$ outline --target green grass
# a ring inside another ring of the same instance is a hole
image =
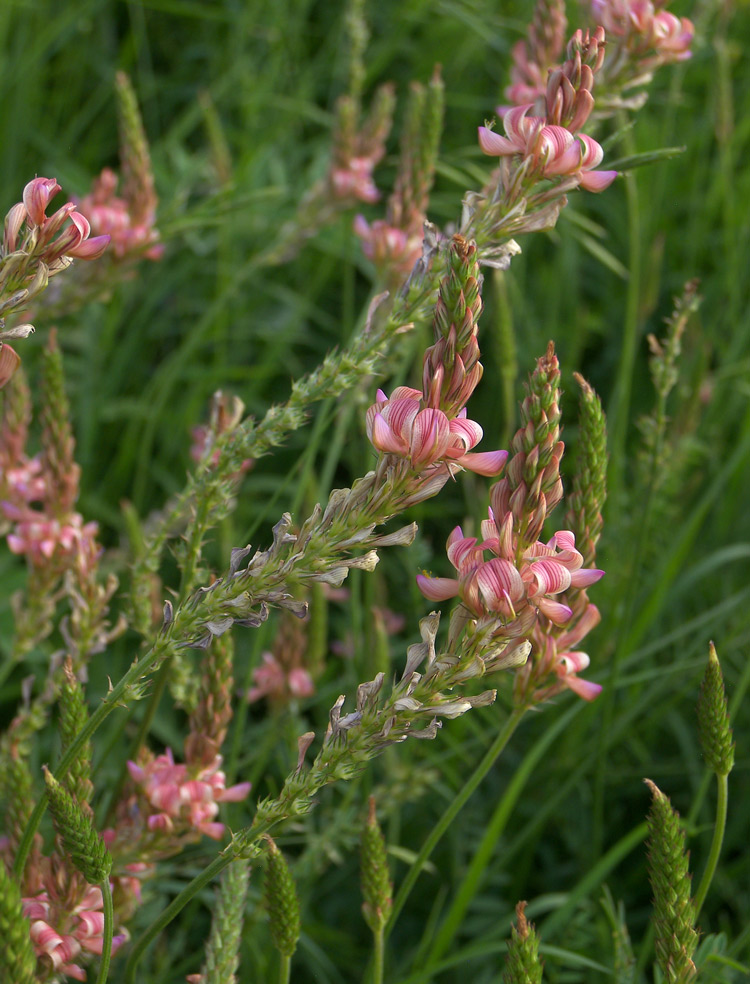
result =
[[[396,984],[498,981],[515,902],[524,898],[540,931],[550,984],[613,980],[611,929],[601,903],[605,884],[625,909],[644,981],[652,962],[647,927],[650,907],[642,824],[649,804],[644,776],[663,788],[687,822],[695,885],[709,851],[715,792],[704,780],[694,709],[710,638],[715,641],[730,695],[737,746],[722,864],[701,916],[708,981],[739,981],[750,960],[750,855],[746,850],[750,773],[748,558],[750,554],[750,294],[748,287],[750,88],[750,8],[680,5],[699,27],[694,59],[660,72],[633,127],[607,153],[612,157],[682,145],[682,155],[634,171],[600,196],[575,194],[554,233],[526,238],[504,281],[505,310],[488,275],[481,331],[486,375],[471,404],[492,448],[511,431],[500,384],[507,349],[497,340],[502,317],[512,325],[518,367],[514,393],[550,338],[555,338],[565,380],[564,438],[576,452],[574,371],[581,371],[603,397],[612,435],[610,497],[598,562],[608,574],[591,592],[604,620],[586,644],[603,696],[589,707],[569,695],[525,718],[507,751],[444,837],[418,881],[389,940],[386,980]],[[346,86],[342,3],[243,0],[35,1],[0,8],[0,194],[8,208],[32,175],[55,175],[68,193],[82,195],[102,165],[117,165],[114,70],[128,70],[138,93],[152,149],[167,254],[115,289],[112,298],[59,321],[83,478],[80,507],[114,551],[126,551],[123,499],[145,517],[184,486],[191,432],[218,387],[237,393],[256,417],[287,397],[291,382],[348,339],[366,310],[372,282],[346,214],[281,267],[265,267],[261,259],[306,188],[325,171],[333,102]],[[356,831],[369,793],[376,790],[397,888],[424,840],[500,728],[511,680],[505,679],[497,705],[445,724],[436,741],[391,750],[349,788],[323,790],[312,816],[279,837],[297,867],[304,928],[292,980],[338,983],[363,980],[370,950],[357,889]],[[446,122],[430,218],[442,226],[457,219],[467,178],[485,164],[475,146],[475,127],[491,116],[507,79],[509,49],[532,14],[529,3],[382,1],[371,6],[366,92],[388,79],[398,86],[400,120],[410,79],[427,80],[440,61],[446,86]],[[293,761],[296,734],[324,729],[328,706],[377,666],[370,606],[381,603],[408,617],[405,630],[389,642],[395,670],[429,606],[412,584],[422,566],[447,575],[443,544],[453,525],[475,526],[486,507],[486,481],[467,475],[413,512],[421,531],[414,547],[389,553],[375,574],[350,577],[351,604],[328,606],[329,643],[353,640],[347,659],[330,654],[317,699],[272,721],[255,705],[224,749],[231,774],[254,779],[254,796],[272,793]],[[386,377],[314,408],[309,423],[246,476],[236,511],[215,534],[210,556],[220,570],[231,546],[268,544],[271,527],[285,508],[298,518],[332,487],[350,484],[373,460],[362,420],[376,388],[417,379],[426,333],[392,351]],[[647,333],[661,334],[675,294],[695,276],[704,302],[685,333],[679,380],[668,404],[667,450],[653,495],[641,476],[637,420],[655,406],[647,365]],[[213,898],[208,890],[168,930],[141,966],[139,981],[170,984],[199,969]],[[205,845],[163,865],[132,924],[136,937],[209,857]],[[239,981],[273,980],[277,971],[253,873]],[[92,700],[128,665],[137,644],[130,634],[90,668]],[[274,625],[236,631],[239,683],[273,637]],[[19,585],[19,565],[0,556],[0,652],[10,636],[10,595]],[[185,719],[164,700],[151,729],[153,746],[177,741]],[[32,377],[49,327],[40,319],[23,355]],[[20,672],[0,692],[9,719],[19,693]],[[393,137],[378,180],[392,181],[397,143]],[[99,754],[122,721],[115,714],[96,739]],[[234,827],[245,822],[246,805],[228,811]],[[104,785],[118,771],[104,759],[99,774]],[[124,960],[114,957],[109,980],[120,981]],[[229,176],[216,166],[222,146],[228,154]],[[208,126],[205,96],[216,112]]]

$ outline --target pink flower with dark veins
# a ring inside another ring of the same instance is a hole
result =
[[[528,116],[532,103],[511,108],[503,118],[505,137],[485,127],[478,127],[480,149],[489,156],[509,156],[518,155],[531,161],[531,168],[546,177],[575,177],[582,188],[599,193],[609,186],[617,175],[617,171],[594,171],[603,160],[603,150],[595,140],[582,133],[574,134],[564,127],[546,123],[544,117]]]
[[[503,450],[489,452],[471,453],[471,449],[479,443],[483,435],[480,425],[466,417],[466,408],[462,409],[456,417],[450,418],[441,410],[429,407],[421,408],[423,394],[420,390],[402,386],[395,389],[389,399],[382,390],[378,390],[376,401],[367,411],[366,420],[367,437],[377,450],[408,458],[415,471],[423,471],[438,462],[457,465],[484,476],[495,476],[501,472],[509,453]]]

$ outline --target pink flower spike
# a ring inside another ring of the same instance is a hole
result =
[[[41,226],[45,220],[45,212],[52,198],[61,190],[61,186],[57,183],[56,179],[50,179],[38,176],[26,185],[23,192],[23,202],[32,223],[37,226]]]
[[[417,575],[416,580],[420,591],[428,600],[435,601],[443,601],[457,596],[459,589],[459,584],[457,580],[449,578],[435,578],[424,575]]]

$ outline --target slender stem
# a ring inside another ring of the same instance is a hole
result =
[[[385,926],[379,926],[374,932],[374,944],[372,966],[372,984],[383,984],[384,964]]]
[[[55,779],[61,779],[78,757],[81,749],[105,719],[118,705],[128,689],[148,673],[157,661],[163,657],[169,645],[168,637],[164,636],[157,643],[142,659],[132,664],[129,670],[111,690],[71,743],[54,772]],[[46,808],[47,796],[46,790],[35,806],[20,842],[14,864],[14,873],[19,880],[22,876],[33,839]]]
[[[109,879],[107,876],[100,885],[103,899],[103,913],[104,917],[103,942],[99,972],[95,984],[106,984],[110,962],[114,920],[113,903]]]
[[[289,984],[291,978],[290,974],[291,968],[291,956],[287,954],[280,954],[279,977],[279,984]]]
[[[149,945],[196,894],[236,858],[232,853],[221,853],[195,878],[180,892],[134,945],[125,969],[125,984],[135,984],[135,973],[137,966]]]
[[[432,830],[401,886],[394,902],[391,916],[385,930],[385,937],[389,935],[425,863],[458,814],[490,770],[510,739],[525,712],[525,708],[515,708],[489,750]]]
[[[728,776],[717,774],[717,807],[713,838],[706,866],[694,900],[695,908],[695,919],[698,917],[712,881],[718,862],[721,850],[727,818],[728,792]]]

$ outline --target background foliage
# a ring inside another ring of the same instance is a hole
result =
[[[685,152],[620,180],[602,196],[574,195],[554,233],[531,238],[505,278],[486,277],[482,329],[485,377],[471,404],[491,447],[504,446],[515,425],[504,409],[549,338],[555,338],[568,391],[566,441],[575,450],[574,369],[593,382],[608,411],[612,441],[610,498],[598,563],[608,571],[595,599],[605,618],[587,647],[604,695],[590,707],[568,695],[527,719],[498,767],[454,825],[413,892],[391,940],[391,981],[497,981],[514,904],[524,897],[540,930],[549,981],[598,981],[611,973],[612,930],[601,903],[604,887],[624,902],[634,942],[646,937],[650,902],[641,824],[647,808],[646,774],[668,793],[688,823],[693,869],[699,873],[709,845],[712,796],[698,750],[694,707],[710,638],[716,642],[731,699],[737,745],[724,862],[700,920],[710,947],[734,961],[750,960],[750,856],[747,851],[750,719],[740,703],[748,687],[750,515],[750,300],[747,280],[750,110],[750,66],[742,54],[750,29],[748,5],[706,2],[674,11],[692,17],[698,27],[693,60],[661,71],[633,128],[607,157],[679,145]],[[11,204],[32,174],[55,175],[68,193],[84,194],[94,173],[118,159],[112,78],[119,67],[134,78],[151,143],[167,253],[99,303],[59,323],[83,476],[80,511],[99,522],[112,551],[128,550],[124,500],[145,516],[181,487],[189,460],[190,434],[216,388],[233,390],[257,416],[288,393],[289,383],[349,336],[367,304],[372,276],[345,215],[282,267],[266,268],[262,257],[308,185],[326,170],[333,102],[347,85],[342,4],[294,0],[158,0],[122,3],[105,0],[39,1],[0,7],[1,201]],[[303,830],[283,837],[303,897],[303,929],[294,980],[359,981],[368,957],[368,934],[353,898],[356,832],[369,791],[377,790],[396,884],[435,820],[498,728],[497,705],[446,724],[437,741],[386,754],[358,784],[326,791]],[[446,124],[430,218],[442,226],[457,219],[461,195],[484,167],[474,129],[492,114],[507,79],[510,48],[531,17],[531,4],[476,0],[382,0],[371,6],[366,91],[393,79],[403,108],[409,80],[427,81],[439,61],[446,84]],[[392,552],[373,575],[351,574],[352,606],[329,606],[329,659],[318,702],[269,717],[255,707],[237,717],[227,752],[228,772],[269,793],[289,764],[277,738],[321,726],[327,703],[381,665],[370,606],[385,605],[407,617],[405,629],[387,642],[392,660],[399,661],[429,605],[416,590],[412,575],[423,566],[444,574],[444,538],[457,522],[471,529],[485,509],[484,483],[469,475],[414,512],[422,533],[413,548]],[[217,566],[233,546],[264,543],[283,508],[295,515],[366,470],[373,455],[362,425],[376,382],[366,390],[319,406],[308,425],[247,475],[237,511],[215,538]],[[675,294],[695,276],[704,302],[687,329],[664,449],[655,464],[644,453],[639,420],[656,405],[647,367],[646,333],[661,334]],[[198,968],[209,911],[196,903],[156,947],[142,979],[174,983]],[[255,878],[243,947],[243,980],[266,980],[270,952]],[[177,885],[200,869],[203,847],[165,864],[139,915],[145,925]],[[22,577],[19,562],[0,555],[0,649],[10,633],[9,596]],[[125,636],[107,664],[94,662],[89,693],[96,696],[132,659],[133,638]],[[242,678],[274,635],[274,622],[236,637]],[[391,367],[393,382],[414,381],[425,336],[405,340]],[[153,747],[175,741],[181,718],[163,702],[151,730]],[[117,714],[99,736],[97,784],[106,784],[108,743],[119,740]],[[31,374],[49,327],[40,322],[23,356]],[[706,980],[740,980],[728,963],[716,958],[705,965]],[[20,679],[12,676],[0,693],[9,712],[19,695]],[[376,174],[382,188],[393,178],[393,160],[387,158]]]

